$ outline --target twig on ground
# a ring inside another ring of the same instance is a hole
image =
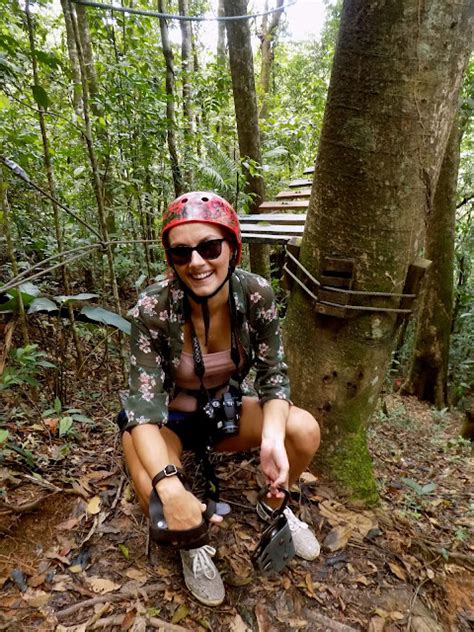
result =
[[[132,597],[136,595],[138,589],[134,588],[129,590],[121,591],[117,593],[100,596],[82,601],[57,612],[56,617],[60,620],[65,618],[84,608],[107,602],[112,602],[121,601],[126,597]],[[162,583],[156,583],[140,588],[140,592],[144,593],[148,596],[160,591],[165,590],[166,586]]]
[[[113,502],[112,502],[110,510],[113,511],[117,505],[120,499],[123,487],[126,479],[125,475],[122,474],[117,489]]]
[[[418,585],[412,598],[409,607],[409,612],[406,630],[410,632],[411,628],[411,623],[413,615],[413,610],[420,590],[423,585],[429,581],[429,578],[425,578],[425,579],[421,581]]]
[[[15,513],[20,514],[32,512],[39,508],[39,507],[44,500],[58,493],[58,491],[55,491],[50,494],[45,495],[32,501],[25,503],[21,505],[15,505],[9,504],[3,501],[0,501],[0,511],[6,510],[6,511]]]
[[[325,631],[336,632],[356,632],[356,629],[352,627],[338,622],[333,620],[326,616],[316,612],[307,610],[304,612],[304,616],[311,619],[315,622],[321,625]]]
[[[21,474],[21,476],[31,482],[51,490],[55,492],[63,492],[67,490],[65,490],[43,479],[38,478],[28,474]]]

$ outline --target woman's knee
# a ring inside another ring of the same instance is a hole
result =
[[[290,413],[287,424],[287,437],[291,442],[296,450],[301,453],[305,453],[311,456],[318,450],[320,443],[320,428],[318,423],[314,417],[308,412],[298,407],[291,406]]]

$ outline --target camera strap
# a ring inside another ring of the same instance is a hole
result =
[[[205,435],[200,445],[196,447],[196,454],[201,461],[206,481],[206,496],[212,499],[218,504],[218,508],[226,503],[219,503],[219,482],[213,466],[210,460],[210,455],[212,452],[212,443],[210,429],[206,428]],[[198,378],[200,382],[200,390],[198,396],[198,403],[200,408],[206,405],[211,405],[211,394],[204,384],[205,366],[201,348],[191,315],[191,310],[188,303],[187,309],[190,323],[193,361],[195,374]],[[236,368],[234,373],[231,378],[232,382],[235,378],[240,391],[240,383],[241,381],[239,367],[240,363],[240,355],[236,333],[235,318],[235,304],[233,295],[229,287],[229,307],[231,323],[231,358],[234,363]],[[231,510],[222,507],[221,511],[222,515]]]

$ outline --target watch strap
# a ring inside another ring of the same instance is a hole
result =
[[[169,477],[177,475],[180,476],[181,472],[174,464],[168,464],[152,478],[152,486],[153,488],[162,480]]]

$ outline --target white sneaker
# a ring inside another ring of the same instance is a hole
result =
[[[296,555],[306,560],[310,561],[316,559],[320,553],[320,545],[316,537],[310,528],[308,524],[298,519],[290,508],[286,507],[283,512],[287,519],[289,527],[291,532]],[[271,519],[274,510],[263,502],[259,502],[256,507],[258,516],[267,522]]]
[[[219,573],[211,558],[216,554],[216,550],[209,545],[205,545],[200,548],[180,551],[183,568],[183,573],[186,586],[194,597],[203,604],[209,606],[217,606],[221,604],[225,597],[225,588]]]

